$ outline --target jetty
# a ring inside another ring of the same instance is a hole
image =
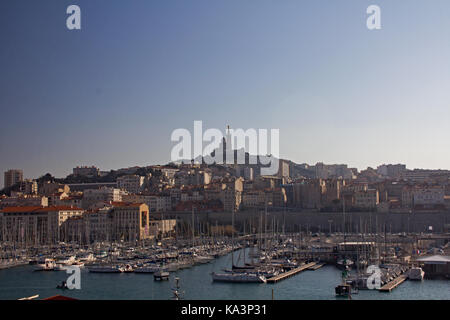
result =
[[[316,264],[308,268],[308,270],[310,270],[314,271],[324,266],[326,264],[324,263],[316,263]]]
[[[312,262],[300,266],[296,268],[290,270],[286,272],[280,274],[271,278],[267,279],[267,283],[275,283],[279,281],[283,280],[299,273],[317,264],[316,262]]]
[[[381,292],[389,292],[398,286],[405,281],[408,277],[408,275],[407,274],[403,274],[383,286],[378,290]]]

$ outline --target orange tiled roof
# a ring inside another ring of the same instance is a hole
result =
[[[38,206],[15,206],[13,207],[6,207],[1,210],[2,212],[7,213],[18,213],[29,212],[33,212],[43,208],[44,207]]]
[[[60,211],[77,210],[75,211],[84,210],[82,209],[74,206],[70,206],[60,205],[61,206],[56,206],[44,207],[39,209],[40,212],[45,212]]]
[[[53,206],[49,207],[35,206],[17,206],[13,207],[6,207],[0,211],[4,213],[25,213],[34,212],[44,212],[63,211],[74,210],[78,211],[83,209],[75,207],[69,206]]]
[[[121,207],[140,207],[140,206],[145,203],[138,203],[122,202],[111,202],[111,204],[112,206],[120,208]]]

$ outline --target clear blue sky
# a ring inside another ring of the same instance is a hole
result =
[[[450,168],[450,107],[450,2],[446,0],[395,0],[308,0],[171,0],[83,1],[45,0],[41,1],[1,0],[0,5],[0,172],[13,168],[22,168],[26,177],[36,177],[48,172],[60,177],[67,175],[75,165],[95,165],[104,170],[122,167],[168,162],[173,144],[169,137],[175,128],[192,128],[194,120],[203,120],[205,128],[224,128],[228,124],[235,128],[280,128],[281,156],[299,162],[345,163],[360,169],[384,163],[406,163],[408,167]],[[71,4],[80,5],[82,12],[82,31],[66,30],[66,7]],[[370,31],[366,28],[366,8],[371,4],[380,5],[382,12],[382,30]]]

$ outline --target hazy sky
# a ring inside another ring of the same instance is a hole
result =
[[[281,157],[301,163],[345,163],[360,169],[384,163],[406,163],[408,167],[450,168],[450,32],[450,1],[322,0],[172,0],[82,1],[44,0],[40,1],[2,0],[0,4],[0,172],[13,168],[23,168],[25,177],[36,177],[48,172],[60,177],[67,175],[76,165],[97,165],[103,170],[168,162],[172,145],[170,135],[175,128],[193,129],[193,120],[203,120],[204,127],[224,129],[227,124],[234,128],[280,128]],[[82,31],[69,31],[66,27],[66,9],[71,3],[81,6]],[[366,9],[371,3],[381,6],[381,30],[369,31],[366,26]]]

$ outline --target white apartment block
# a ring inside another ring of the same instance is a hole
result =
[[[127,192],[136,194],[141,192],[144,183],[145,177],[136,175],[126,175],[124,176],[118,177],[116,182],[117,184],[117,188],[118,188]]]
[[[133,194],[129,194],[122,197],[122,201],[132,203],[145,203],[148,207],[150,212],[166,212],[172,210],[172,201],[170,196],[163,196],[139,194],[140,195]]]
[[[83,208],[88,208],[93,205],[100,202],[104,202],[108,203],[115,202],[122,202],[122,197],[125,193],[119,189],[113,188],[103,187],[99,189],[88,189],[84,191],[82,203],[83,203]]]

